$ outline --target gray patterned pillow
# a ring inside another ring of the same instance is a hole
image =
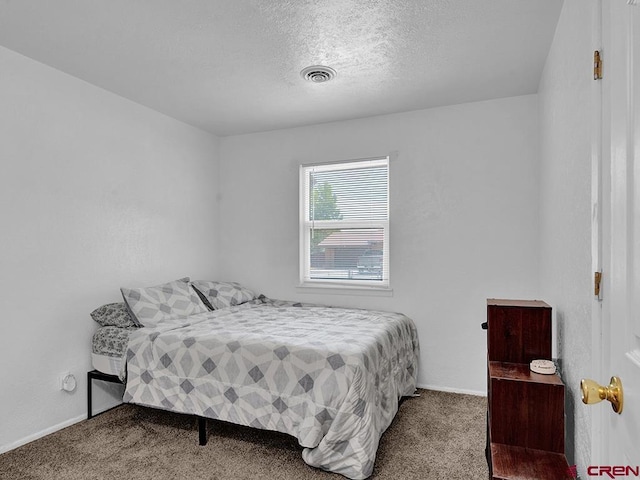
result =
[[[243,286],[236,282],[223,282],[198,280],[190,282],[200,297],[211,310],[223,308],[231,306],[239,305],[257,298],[257,295],[251,290]]]
[[[130,314],[125,303],[121,302],[115,303],[106,304],[96,309],[92,312],[90,314],[93,320],[103,327],[108,326],[113,326],[123,328],[140,326]]]
[[[123,298],[131,313],[140,324],[146,327],[154,327],[164,322],[183,319],[191,315],[207,312],[208,310],[199,297],[190,287],[187,278],[156,286],[143,288],[121,288]]]

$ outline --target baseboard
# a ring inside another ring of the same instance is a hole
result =
[[[486,397],[487,395],[486,391],[480,391],[454,388],[435,385],[426,384],[426,385],[422,384],[418,384],[417,387],[420,388],[430,390],[446,392],[453,393],[465,394],[477,396],[481,396]]]
[[[0,454],[5,453],[28,443],[67,427],[84,420],[88,417],[85,413],[81,415],[70,419],[36,433],[33,434],[7,445],[0,446]]]

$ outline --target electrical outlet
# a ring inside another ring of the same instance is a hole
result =
[[[62,374],[60,383],[61,387],[60,387],[62,391],[72,392],[76,389],[77,383],[75,376],[72,373],[69,372]]]

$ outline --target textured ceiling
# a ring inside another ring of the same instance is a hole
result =
[[[202,129],[221,135],[254,132],[525,94],[535,93],[562,5],[562,0],[15,0],[0,0],[0,45]],[[337,78],[329,83],[315,84],[301,80],[300,69],[313,64],[329,65],[337,71]]]

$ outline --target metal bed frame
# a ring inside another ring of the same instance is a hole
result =
[[[88,385],[88,397],[87,401],[88,413],[88,420],[94,417],[92,410],[92,388],[93,380],[97,380],[120,384],[125,384],[118,376],[103,373],[95,369],[87,373]],[[204,446],[207,442],[206,418],[204,417],[196,416],[198,423],[198,431],[199,445]]]

